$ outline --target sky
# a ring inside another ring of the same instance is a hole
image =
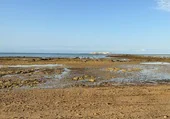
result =
[[[161,53],[170,53],[170,0],[0,0],[0,52],[20,52],[43,53],[71,53],[107,51],[114,53],[139,53],[143,54],[154,53],[160,54]]]

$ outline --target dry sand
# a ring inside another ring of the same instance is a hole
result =
[[[83,88],[78,88],[56,89],[45,89],[37,90],[39,89],[31,90],[14,90],[9,92],[5,92],[1,91],[0,94],[0,119],[27,119],[25,118],[32,119],[77,119],[81,118],[86,119],[159,119],[168,118],[170,115],[170,86],[166,85],[160,85],[158,86],[129,86],[107,87]]]

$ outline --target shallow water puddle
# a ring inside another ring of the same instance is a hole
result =
[[[64,72],[60,73],[62,74],[56,75],[55,74],[55,78],[60,79],[61,79],[67,74],[70,72],[70,69],[64,68]]]
[[[56,74],[48,76],[43,76],[47,79],[54,79],[52,80],[60,79],[64,78],[70,71],[70,69],[66,68],[64,68],[64,71],[60,74]]]
[[[144,63],[139,63],[141,64],[154,65],[170,65],[170,63],[166,62],[142,62]]]
[[[153,82],[155,83],[159,81],[159,82],[170,81],[170,73],[166,72],[165,73],[165,68],[166,70],[170,69],[170,63],[166,62],[144,62],[146,63],[142,63],[138,65],[124,65],[121,67],[126,68],[138,68],[142,70],[138,72],[129,72],[132,74],[130,75],[121,74],[124,76],[121,77],[113,78],[109,80],[103,82],[107,82],[124,83],[140,83]],[[142,65],[144,64],[150,64],[148,65]]]

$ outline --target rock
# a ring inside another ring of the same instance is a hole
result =
[[[124,72],[128,71],[125,69],[120,70],[123,72]]]
[[[140,71],[142,69],[137,68],[135,68],[131,70],[135,71]]]
[[[89,79],[90,82],[95,82],[95,78],[93,76],[83,75],[84,76],[74,77],[72,80],[78,81],[79,80],[84,80]]]
[[[165,114],[164,119],[167,119],[169,117],[166,115]]]
[[[39,60],[51,60],[51,58],[43,58],[43,57]]]
[[[111,60],[112,62],[116,62],[116,60]]]
[[[5,85],[3,85],[2,84],[1,89],[5,88]]]
[[[82,76],[85,78],[86,78],[90,77],[87,75]]]
[[[21,86],[16,85],[13,87],[18,88]]]
[[[8,81],[4,83],[4,86],[8,88],[11,86],[11,82],[9,81]]]
[[[107,103],[107,105],[112,105],[112,103]]]
[[[120,70],[119,68],[114,68],[114,72],[116,72]]]
[[[80,59],[80,57],[76,57],[73,59]]]
[[[95,82],[95,79],[89,79],[89,82]]]
[[[71,80],[76,80],[76,82],[79,78],[80,77],[75,77]]]
[[[109,71],[113,71],[115,69],[111,68],[106,69]]]
[[[78,80],[83,80],[84,78],[83,77],[79,77]]]
[[[38,81],[34,81],[33,84],[38,84],[39,82]]]

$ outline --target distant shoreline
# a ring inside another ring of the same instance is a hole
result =
[[[98,58],[96,59],[102,58],[115,57],[134,56],[152,57],[155,58],[153,57],[169,58],[170,56],[170,54],[113,54],[115,53],[109,54],[99,54],[83,53],[0,53],[0,58]]]

